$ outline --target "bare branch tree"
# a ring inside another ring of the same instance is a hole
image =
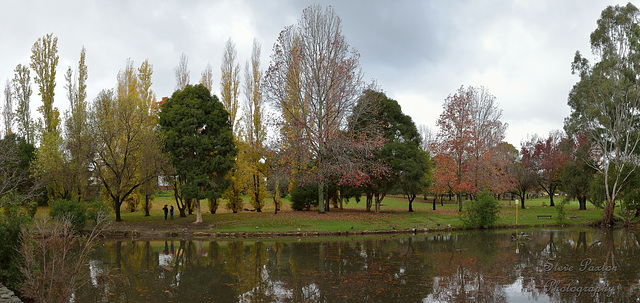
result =
[[[213,73],[212,66],[208,63],[204,71],[202,72],[201,77],[200,83],[212,92],[213,88]]]
[[[4,120],[5,130],[4,134],[6,136],[12,133],[12,127],[14,118],[13,105],[13,101],[11,85],[11,80],[7,79],[4,90],[4,94],[5,100],[3,108],[2,115]]]
[[[180,58],[179,64],[176,66],[174,70],[176,79],[176,90],[181,90],[189,84],[190,80],[190,73],[188,69],[188,57],[183,53]]]
[[[306,8],[296,26],[291,26],[282,31],[275,45],[271,63],[265,78],[266,95],[282,113],[288,126],[298,133],[298,140],[310,151],[316,165],[314,174],[318,182],[319,198],[319,212],[325,212],[325,187],[328,175],[332,173],[326,165],[330,147],[333,141],[338,139],[340,132],[346,128],[347,118],[352,112],[362,88],[362,76],[359,65],[359,54],[350,47],[341,31],[341,20],[330,6],[325,9],[318,5]]]

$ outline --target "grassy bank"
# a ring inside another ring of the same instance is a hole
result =
[[[174,209],[174,220],[164,220],[163,205],[175,205],[173,198],[168,196],[156,197],[149,218],[140,210],[133,212],[122,209],[122,222],[113,222],[111,226],[112,230],[136,230],[143,234],[157,235],[169,233],[176,234],[201,232],[208,233],[230,233],[234,232],[257,233],[275,233],[325,231],[329,232],[346,231],[358,232],[363,231],[423,230],[455,229],[463,227],[458,215],[458,205],[453,201],[445,201],[444,205],[436,204],[436,211],[432,210],[432,203],[417,197],[414,203],[414,213],[408,213],[408,201],[400,196],[391,196],[384,199],[381,213],[366,212],[364,202],[356,203],[352,201],[344,206],[342,210],[333,208],[328,213],[320,214],[316,211],[291,211],[288,200],[284,199],[284,209],[275,215],[272,203],[268,203],[263,212],[245,211],[235,214],[225,209],[223,201],[216,214],[209,214],[206,200],[202,202],[204,224],[194,224],[195,214],[180,218],[178,210]],[[548,197],[525,201],[526,209],[518,209],[518,227],[538,227],[555,225],[558,214],[555,207],[543,206],[549,204]],[[600,219],[600,210],[589,204],[585,211],[578,210],[578,204],[575,200],[566,206],[566,224],[575,226],[586,225]],[[516,209],[513,201],[501,201],[500,219],[497,224],[498,227],[516,227]],[[38,213],[47,212],[48,208],[40,208]],[[251,208],[246,199],[245,208]]]

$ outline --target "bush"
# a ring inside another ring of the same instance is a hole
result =
[[[76,200],[56,200],[51,202],[51,211],[50,213],[53,218],[57,220],[61,220],[65,218],[69,219],[73,227],[73,229],[77,231],[83,229],[87,220],[87,209],[85,205],[80,202]]]
[[[93,224],[97,224],[99,219],[106,216],[112,212],[112,208],[100,198],[96,198],[89,203],[86,212],[86,216],[88,220],[90,220]]]
[[[568,202],[564,201],[557,205],[556,208],[557,213],[556,222],[557,224],[564,225],[566,222],[566,208],[565,210],[566,204]]]
[[[477,200],[467,207],[461,218],[465,227],[472,228],[491,228],[499,218],[499,203],[489,192],[481,192],[477,194]]]
[[[11,212],[11,215],[0,219],[0,243],[0,282],[11,289],[19,289],[20,285],[23,280],[23,276],[18,268],[22,262],[22,258],[19,249],[22,243],[20,236],[22,226],[28,223],[30,219],[27,214],[16,207],[11,209],[18,212]]]
[[[28,214],[31,218],[34,218],[36,214],[38,205],[39,204],[35,201],[31,201],[25,205],[25,208]]]
[[[23,228],[20,235],[22,240],[19,250],[24,261],[19,267],[20,271],[24,276],[24,281],[20,289],[23,297],[32,299],[36,302],[69,302],[74,301],[74,291],[91,282],[91,277],[86,265],[90,259],[89,255],[95,242],[106,226],[104,217],[100,218],[94,229],[81,237],[74,232],[73,224],[67,215],[60,219],[51,220],[47,217],[37,218],[29,229]],[[73,205],[65,201],[56,201],[56,204]]]
[[[318,187],[313,185],[306,185],[304,186],[297,186],[290,192],[291,196],[291,208],[295,211],[306,210],[310,210],[311,206],[318,207]]]

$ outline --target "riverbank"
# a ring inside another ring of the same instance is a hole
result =
[[[263,212],[245,211],[236,214],[222,210],[215,214],[203,213],[203,223],[195,224],[195,215],[188,215],[182,218],[177,215],[172,219],[165,220],[161,210],[162,206],[155,208],[147,218],[140,212],[122,213],[123,222],[112,222],[104,235],[111,238],[166,237],[248,238],[283,237],[311,237],[340,236],[453,231],[463,229],[455,203],[447,201],[442,205],[437,203],[435,211],[430,201],[418,200],[413,204],[414,212],[407,212],[407,202],[401,197],[387,197],[381,213],[366,212],[363,206],[355,203],[348,204],[342,209],[332,209],[328,213],[321,214],[316,211],[295,211],[285,209],[275,214],[268,205]],[[500,219],[495,228],[505,228],[546,227],[559,226],[557,208],[546,206],[548,198],[543,199],[527,200],[527,208],[517,210],[517,225],[515,204],[511,201],[501,201]],[[600,210],[589,205],[587,210],[578,210],[577,202],[566,204],[566,209],[564,226],[587,226],[600,219]]]

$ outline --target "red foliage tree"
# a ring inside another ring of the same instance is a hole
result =
[[[433,181],[430,187],[430,191],[434,194],[433,206],[433,210],[436,210],[436,202],[438,196],[442,199],[442,196],[453,191],[453,185],[456,179],[455,172],[455,162],[451,156],[447,154],[439,154],[433,157],[433,173],[432,171]]]
[[[462,211],[462,193],[474,194],[477,190],[487,190],[496,191],[495,183],[497,178],[502,175],[499,162],[494,151],[500,144],[504,138],[506,124],[500,121],[502,114],[495,102],[495,98],[485,88],[461,87],[455,94],[447,97],[443,106],[444,109],[437,122],[439,129],[437,136],[437,144],[434,149],[435,154],[447,154],[452,158],[455,180],[451,186],[456,195],[460,211]]]
[[[553,198],[555,193],[562,183],[562,177],[564,169],[570,159],[569,155],[563,150],[562,145],[566,138],[561,131],[552,131],[546,139],[535,136],[523,145],[521,151],[523,159],[530,162],[533,170],[537,173],[537,183],[549,196],[550,206],[555,206]]]

